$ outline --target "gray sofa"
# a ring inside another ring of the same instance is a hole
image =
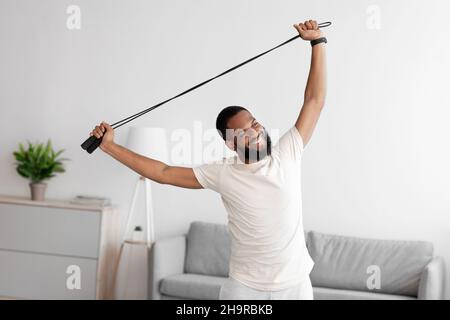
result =
[[[444,283],[444,263],[441,257],[433,257],[433,246],[430,242],[418,241],[376,240],[325,234],[309,230],[305,235],[307,246],[315,265],[310,275],[315,299],[443,299]],[[156,241],[150,250],[149,259],[149,299],[218,299],[220,288],[227,276],[231,240],[225,225],[197,222],[193,222],[187,235],[180,236]]]

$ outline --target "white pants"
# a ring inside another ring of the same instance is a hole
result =
[[[290,288],[277,291],[265,291],[253,289],[230,277],[229,277],[221,288],[219,298],[221,300],[313,300],[313,291],[311,282],[309,277],[306,277],[304,281]]]

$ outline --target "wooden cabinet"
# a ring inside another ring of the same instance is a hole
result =
[[[18,197],[0,196],[0,297],[27,299],[112,299],[118,252],[117,210],[113,207],[86,206],[57,201],[38,202]],[[79,276],[79,288],[66,285],[70,276]],[[73,274],[73,265],[78,270],[77,275]]]

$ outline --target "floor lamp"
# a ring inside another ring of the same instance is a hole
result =
[[[129,130],[126,146],[129,149],[143,156],[164,162],[167,162],[168,156],[166,136],[164,128],[145,128],[131,127]],[[145,177],[139,176],[136,182],[130,207],[128,214],[125,232],[124,233],[124,241],[131,224],[135,207],[140,185],[144,187],[146,220],[146,227],[147,243],[149,247],[155,240],[154,223],[153,206],[151,186],[151,181]]]
[[[149,248],[155,240],[154,223],[153,206],[151,184],[150,180],[141,176],[137,177],[131,202],[127,217],[126,227],[123,233],[123,239],[119,253],[119,257],[116,268],[116,279],[114,287],[115,294],[115,298],[120,299],[147,299],[147,275],[148,273],[147,256]],[[167,163],[168,155],[166,136],[164,128],[144,128],[130,127],[125,147],[141,155]],[[132,223],[138,195],[140,187],[144,187],[146,223],[146,241],[137,241],[133,239],[126,239]]]

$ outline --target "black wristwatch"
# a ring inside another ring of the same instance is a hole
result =
[[[311,41],[310,40],[311,46],[313,46],[320,43],[327,43],[327,39],[324,37],[319,38]]]

